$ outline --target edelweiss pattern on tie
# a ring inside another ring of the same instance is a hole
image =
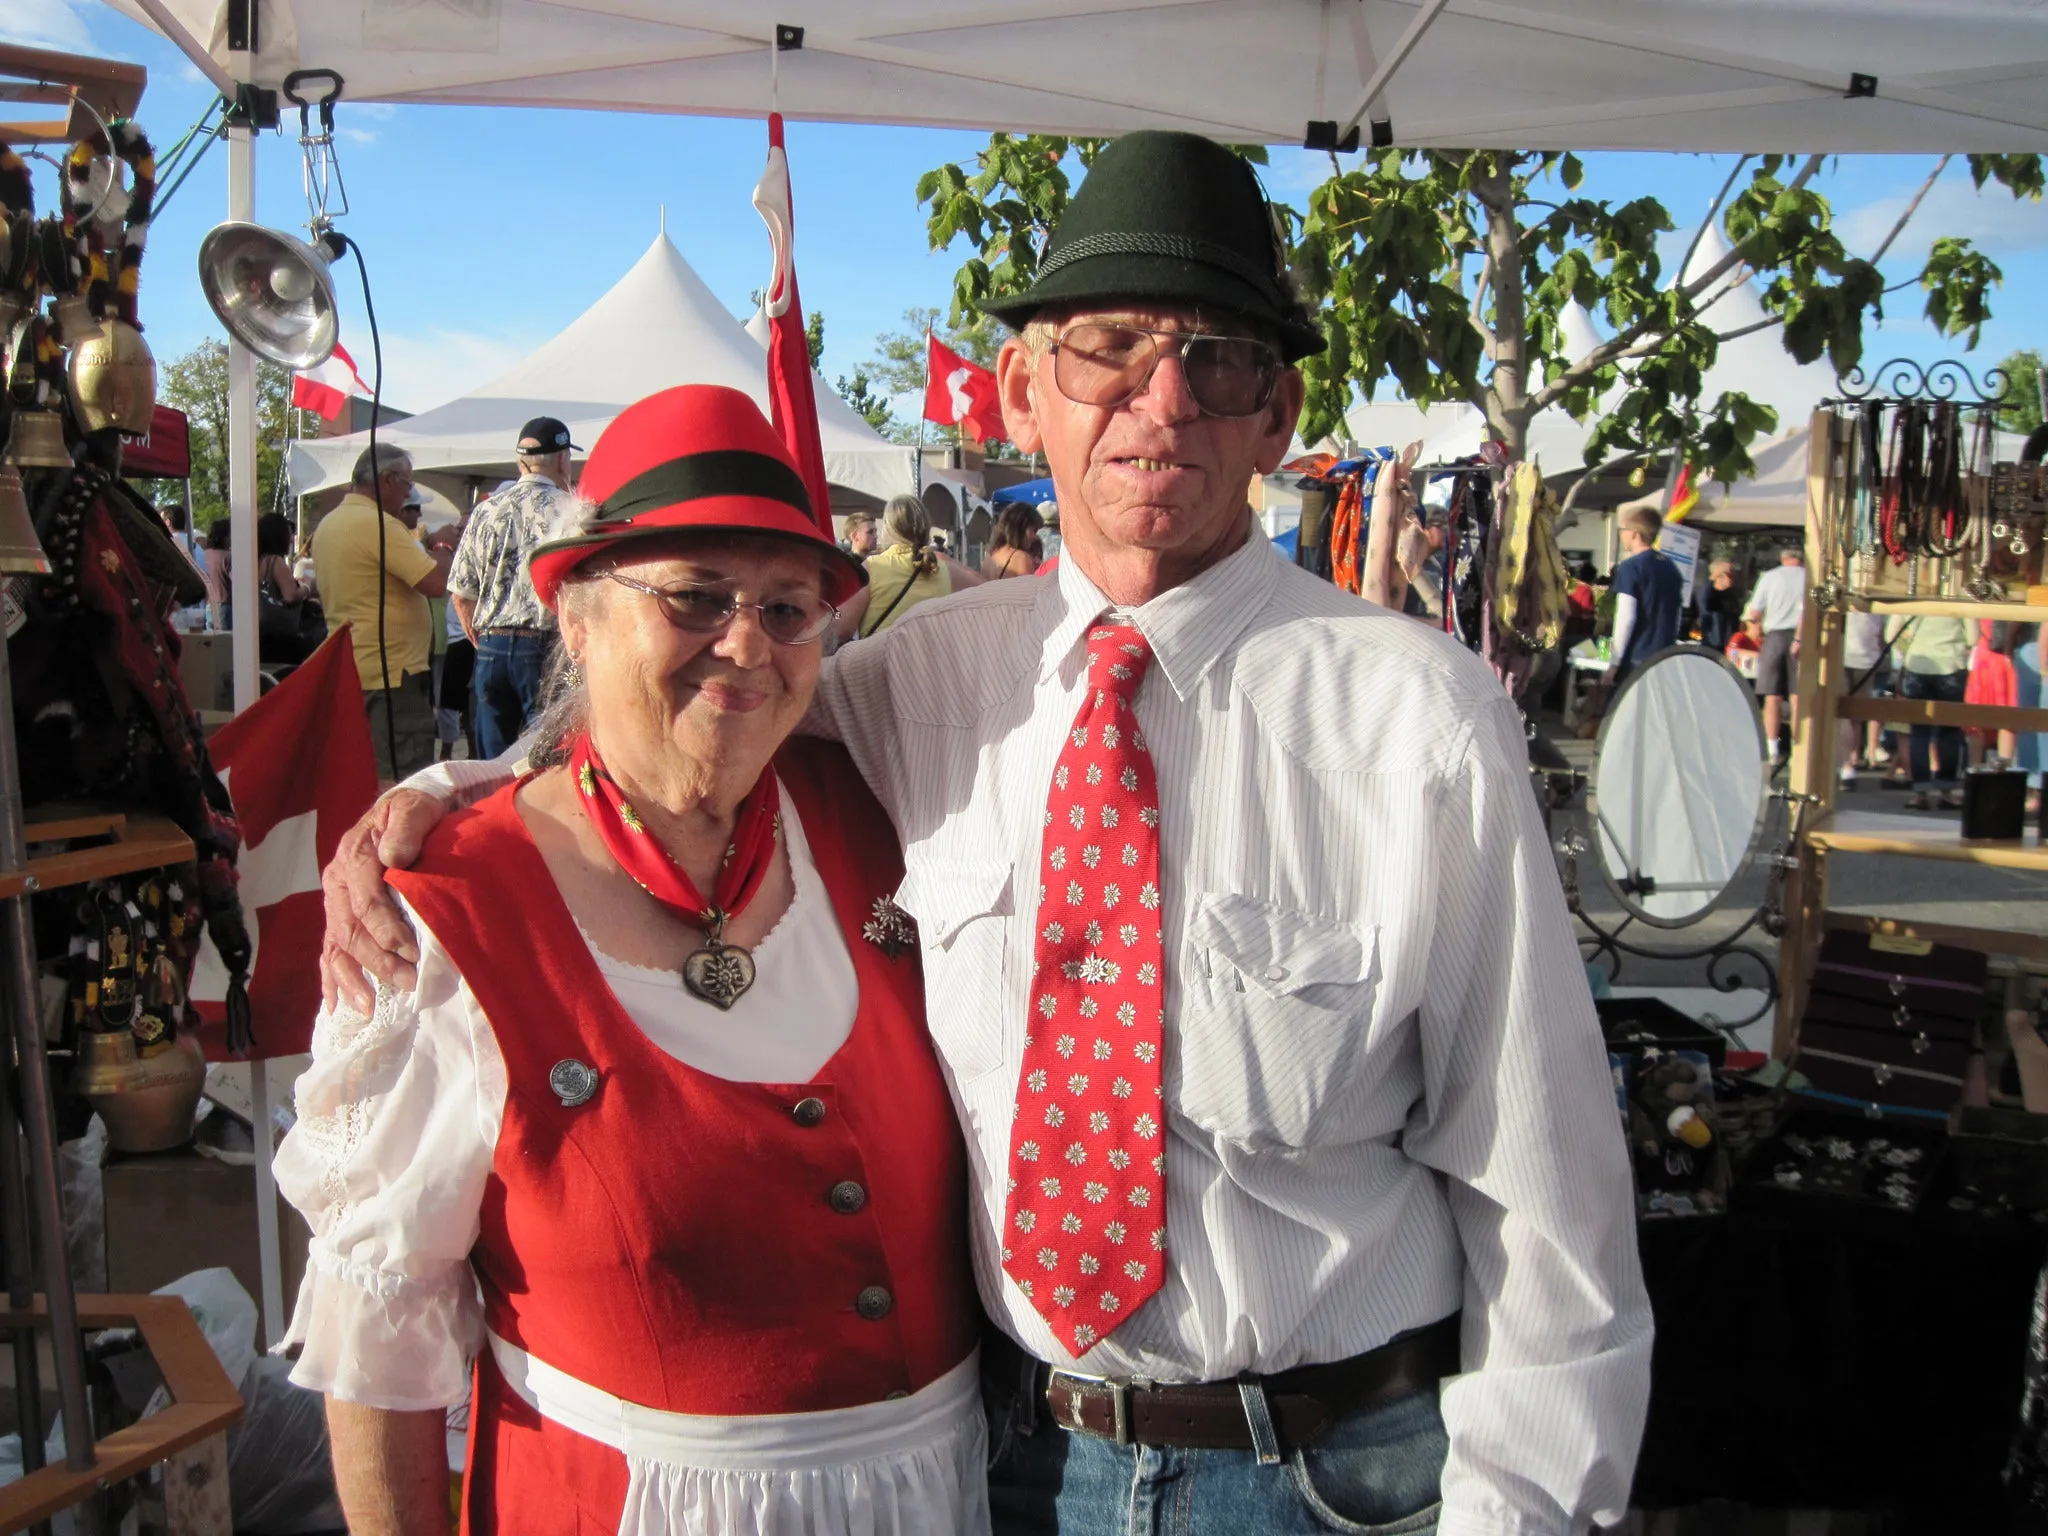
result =
[[[1011,1142],[1003,1267],[1075,1355],[1083,1354],[1152,1296],[1162,1283],[1165,1243],[1162,1067],[1164,974],[1159,875],[1159,806],[1155,770],[1131,705],[1153,657],[1143,635],[1132,625],[1102,625],[1089,633],[1088,691],[1055,767],[1046,818],[1029,1017]]]

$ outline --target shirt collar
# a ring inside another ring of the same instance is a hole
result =
[[[1145,637],[1171,688],[1185,702],[1215,663],[1259,613],[1277,577],[1277,558],[1269,540],[1254,518],[1244,543],[1238,550],[1191,581],[1171,589],[1134,610],[1117,610],[1119,620],[1133,623]],[[1052,624],[1042,651],[1040,681],[1049,678],[1071,654],[1087,629],[1114,606],[1072,558],[1061,558],[1042,607],[1051,608]]]

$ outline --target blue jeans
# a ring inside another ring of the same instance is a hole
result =
[[[1044,1410],[984,1371],[984,1397],[991,1449],[990,1496],[995,1536],[1286,1536],[1344,1532],[1381,1536],[1428,1536],[1436,1530],[1440,1480],[1449,1443],[1434,1390],[1398,1398],[1345,1416],[1307,1448],[1293,1451],[1278,1465],[1261,1465],[1246,1451],[1125,1446],[1060,1428]]]
[[[1964,739],[1960,727],[1913,724],[1910,735],[1909,758],[1912,781],[1916,790],[1925,791],[1935,782],[1954,787],[1961,768]],[[1901,673],[1899,692],[1901,698],[1964,702],[1969,673],[1927,674],[1906,670]]]
[[[549,657],[556,641],[554,637],[504,633],[483,633],[477,638],[473,677],[472,732],[478,756],[487,759],[497,757],[516,741],[539,710],[541,687]]]

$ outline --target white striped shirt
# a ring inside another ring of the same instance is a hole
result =
[[[1440,1532],[1563,1535],[1621,1519],[1647,1402],[1652,1324],[1636,1252],[1631,1181],[1605,1057],[1529,777],[1519,715],[1481,663],[1441,635],[1283,564],[1255,526],[1243,550],[1128,614],[1157,657],[1134,706],[1159,774],[1166,980],[1167,1276],[1159,1293],[1079,1362],[1083,1372],[1189,1382],[1346,1358],[1463,1308],[1465,1369],[1442,1393],[1450,1441]],[[810,724],[842,737],[902,835],[908,873],[898,900],[920,923],[931,1030],[965,1126],[975,1179],[974,1267],[988,1314],[1042,1360],[1069,1358],[1001,1267],[999,1237],[1033,956],[1043,818],[1054,763],[1083,696],[1086,628],[1111,606],[1071,559],[1051,579],[992,583],[927,605],[828,661]]]

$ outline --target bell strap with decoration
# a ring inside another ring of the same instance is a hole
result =
[[[738,808],[733,838],[722,860],[709,901],[643,822],[600,760],[587,732],[573,747],[569,765],[587,815],[603,843],[625,872],[658,901],[707,935],[707,946],[686,959],[681,977],[691,993],[722,1009],[729,1009],[754,982],[754,963],[747,949],[723,942],[724,925],[754,900],[773,862],[779,818],[779,791],[774,771],[765,771]]]

